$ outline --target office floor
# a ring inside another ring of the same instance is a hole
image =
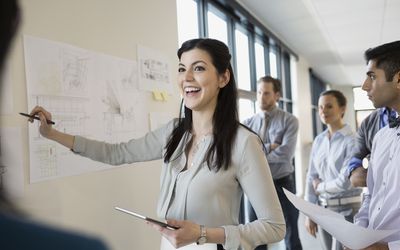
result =
[[[310,235],[306,230],[304,226],[304,214],[300,213],[298,226],[300,239],[303,247],[303,250],[321,250],[322,248],[319,241],[315,238]],[[267,249],[270,250],[286,250],[284,241],[280,242],[272,245]]]

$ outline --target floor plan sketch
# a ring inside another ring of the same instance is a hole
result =
[[[122,89],[126,91],[138,91],[138,68],[137,63],[133,61],[121,60],[118,63],[118,65],[119,77]]]
[[[73,94],[81,93],[87,91],[88,69],[88,64],[91,57],[83,55],[80,53],[73,53],[73,51],[63,50],[62,63],[62,89],[64,93]]]
[[[54,177],[52,176],[57,176],[58,172],[57,171],[56,157],[57,159],[56,150],[56,145],[53,143],[46,143],[48,144],[39,145],[35,147],[34,155],[38,156],[37,157],[37,164],[39,167],[39,172],[40,170],[39,176],[45,178]],[[35,174],[33,171],[31,174]]]
[[[142,46],[138,46],[138,60],[140,73],[139,74],[139,85],[142,90],[147,90],[154,91],[152,90],[162,91],[160,90],[171,92],[172,90],[171,82],[169,74],[169,65],[168,61],[165,56],[161,53],[149,48]]]
[[[138,89],[138,70],[136,61],[129,60],[94,52],[69,45],[29,36],[24,37],[25,58],[28,98],[28,111],[37,105],[42,106],[52,113],[52,119],[55,123],[54,127],[59,131],[74,135],[79,135],[93,139],[115,143],[124,141],[144,135],[149,129],[148,115],[144,104],[146,100],[146,94]],[[110,168],[111,166],[92,161],[76,155],[70,150],[39,135],[39,121],[33,123],[29,125],[30,175],[30,181],[35,182]]]

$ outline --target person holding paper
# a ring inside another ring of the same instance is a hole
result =
[[[368,250],[387,249],[400,249],[400,170],[399,166],[400,158],[400,119],[398,115],[400,111],[400,41],[395,41],[369,49],[365,53],[365,58],[367,62],[367,66],[366,79],[363,84],[362,88],[376,107],[389,107],[397,112],[396,117],[392,117],[389,121],[389,125],[379,130],[375,136],[372,147],[370,160],[367,177],[367,185],[368,191],[364,198],[361,209],[355,217],[355,224],[365,227],[384,230],[393,229],[399,230],[398,232],[388,237],[381,242],[375,244],[367,248]]]
[[[313,143],[310,158],[310,162],[306,180],[306,186],[305,199],[312,203],[318,204],[336,212],[343,214],[348,221],[352,221],[354,214],[358,211],[361,202],[361,198],[360,194],[362,190],[358,188],[352,188],[346,173],[347,167],[354,144],[354,137],[352,132],[350,126],[343,122],[347,102],[345,97],[340,91],[334,90],[328,90],[320,94],[318,103],[319,111],[319,115],[322,122],[327,125],[327,129],[317,136]],[[342,248],[341,244],[334,239],[331,235],[315,224],[311,219],[307,217],[305,223],[306,228],[309,233],[315,237],[318,232],[321,243],[325,250],[331,250],[336,245],[334,249],[338,250]]]
[[[42,107],[36,107],[31,111],[31,115],[37,115],[41,118],[40,133],[45,137],[58,142],[73,150],[76,154],[106,163],[116,165],[164,158],[161,176],[161,187],[157,210],[158,216],[166,220],[169,225],[180,228],[175,231],[152,224],[163,236],[162,249],[166,238],[175,248],[195,243],[202,244],[206,242],[219,244],[218,249],[253,249],[258,245],[280,241],[285,236],[285,222],[262,145],[257,135],[240,124],[238,120],[237,99],[237,89],[230,61],[231,57],[228,47],[222,42],[212,39],[194,39],[184,42],[178,52],[179,63],[178,70],[178,86],[182,93],[184,105],[184,117],[172,121],[160,129],[147,133],[144,137],[119,144],[111,144],[66,134],[52,128],[51,124],[47,124],[46,119],[51,119],[51,114]],[[244,224],[238,223],[241,198],[244,191],[257,214],[258,220]]]

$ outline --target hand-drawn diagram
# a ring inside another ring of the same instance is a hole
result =
[[[162,90],[170,92],[172,91],[172,88],[169,73],[169,65],[167,59],[161,53],[146,47],[142,46],[138,46],[138,57],[140,73],[140,79],[139,81],[141,90],[149,90],[153,91],[155,90],[160,91]]]
[[[169,81],[168,72],[169,72],[168,68],[168,64],[167,64],[163,62],[152,59],[143,59],[140,63],[141,67],[141,77],[145,79],[152,80],[158,82],[168,83]]]
[[[70,50],[64,49],[62,52],[62,92],[69,94],[74,94],[81,93],[86,91],[87,84],[88,64],[90,57],[81,54]]]
[[[54,128],[62,132],[74,135],[79,135],[90,138],[115,143],[124,141],[144,135],[149,128],[144,94],[138,90],[138,76],[137,62],[96,53],[68,45],[37,38],[26,36],[24,40],[28,97],[28,110],[39,104],[52,113],[52,119],[55,123]],[[31,182],[95,171],[112,167],[85,159],[76,155],[66,148],[41,136],[38,131],[40,123],[35,121],[33,125],[29,125]]]

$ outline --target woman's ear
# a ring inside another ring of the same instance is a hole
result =
[[[229,69],[225,69],[227,70],[222,74],[220,76],[219,84],[219,88],[223,88],[229,83],[230,79],[230,73]]]

